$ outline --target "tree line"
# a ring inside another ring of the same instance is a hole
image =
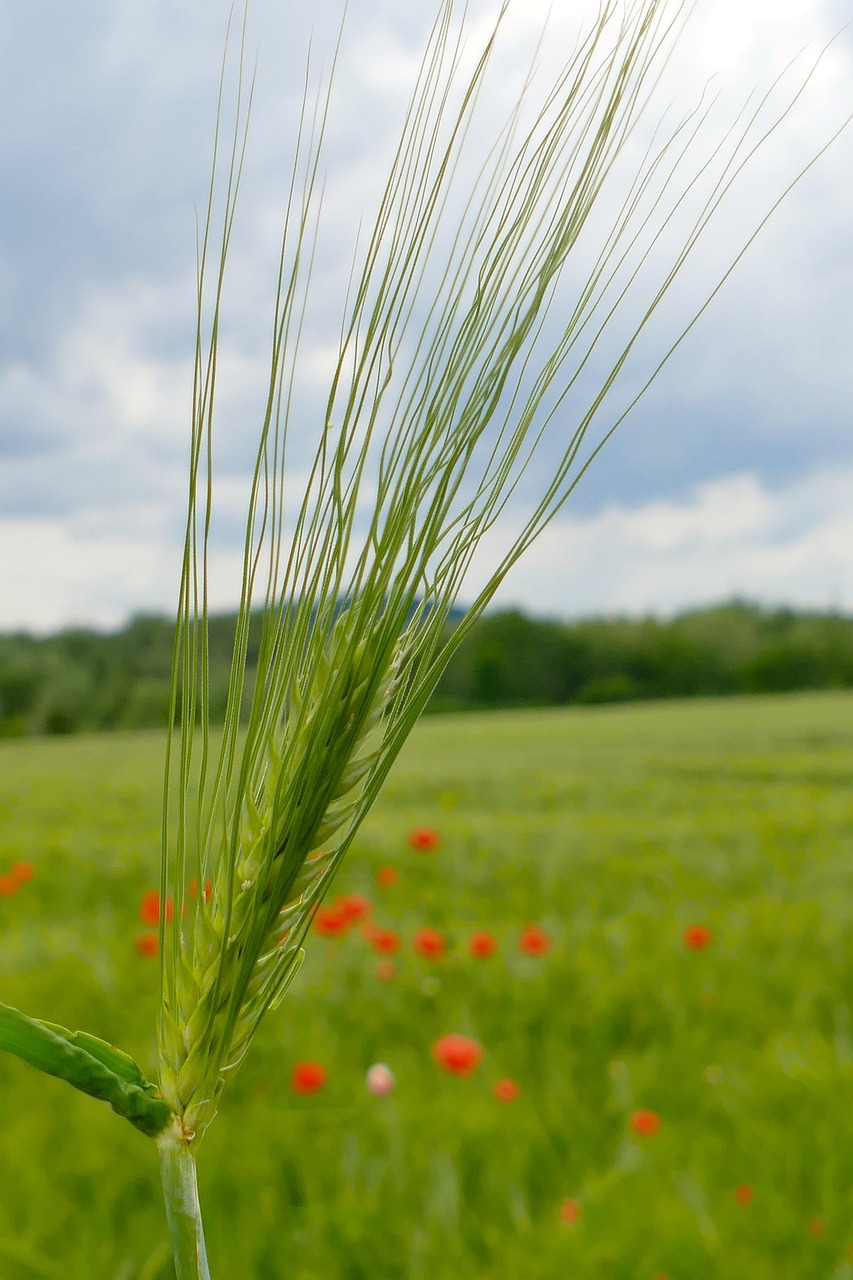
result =
[[[486,615],[467,634],[439,683],[429,708],[433,711],[601,703],[635,700],[853,687],[853,619],[837,614],[799,612],[737,602],[684,613],[672,619],[593,618],[572,623],[534,619],[514,610]],[[76,627],[42,639],[22,633],[0,636],[0,737],[163,726],[167,718],[174,624],[161,617],[141,616],[111,635]],[[211,693],[214,718],[224,713],[235,618],[224,614],[210,620]]]

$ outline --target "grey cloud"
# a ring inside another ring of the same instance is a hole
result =
[[[0,515],[138,514],[156,509],[164,537],[180,530],[190,379],[194,207],[205,199],[219,59],[228,5],[199,0],[91,0],[71,8],[55,0],[0,4],[0,54],[6,73],[0,87],[0,349]],[[853,202],[842,179],[852,151],[849,136],[807,179],[577,491],[572,510],[592,516],[613,500],[645,501],[689,493],[696,484],[747,470],[778,486],[810,469],[847,465],[853,457],[849,347],[853,305]],[[340,7],[336,0],[300,6],[254,0],[247,49],[259,55],[257,96],[229,291],[225,339],[230,362],[223,382],[219,463],[228,482],[245,474],[261,409],[271,273],[295,129],[305,47],[316,25],[315,68],[327,65]],[[352,254],[346,232],[394,136],[390,122],[405,93],[394,81],[399,62],[419,50],[430,20],[429,7],[379,0],[353,0],[326,157],[328,236],[316,265],[305,358],[335,345],[339,300]],[[322,383],[307,378],[295,410],[307,452],[322,412]],[[520,504],[537,491],[555,456],[548,450],[517,496]],[[218,530],[221,543],[239,539],[239,520],[229,507]],[[843,3],[825,0],[831,28],[841,25]],[[637,385],[628,370],[622,397]],[[853,56],[849,32],[840,43]]]

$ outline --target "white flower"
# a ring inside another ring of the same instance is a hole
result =
[[[384,1063],[376,1063],[371,1065],[366,1074],[365,1081],[368,1091],[375,1096],[380,1097],[388,1095],[395,1087],[395,1078],[389,1067]]]

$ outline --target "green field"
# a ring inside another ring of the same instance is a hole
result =
[[[587,1280],[853,1280],[853,695],[823,695],[434,718],[420,724],[351,854],[338,889],[370,897],[375,921],[402,934],[394,978],[377,976],[378,957],[356,928],[340,941],[311,937],[308,959],[283,1008],[265,1024],[199,1153],[202,1201],[215,1280]],[[147,733],[0,743],[0,877],[16,859],[33,863],[34,879],[0,901],[0,998],[33,1014],[115,1040],[151,1070],[157,962],[136,952],[141,894],[156,885],[161,739]],[[7,1057],[0,1060],[0,1279],[166,1280],[171,1276],[153,1145],[101,1105]],[[466,1079],[443,1074],[431,1057],[432,1043],[449,1031],[471,1036],[484,1047],[481,1066]],[[300,1059],[324,1063],[329,1082],[311,1097],[292,1093],[290,1072]],[[434,962],[415,954],[410,940],[425,925],[447,935],[447,953]],[[367,1093],[364,1071],[377,1060],[392,1066],[397,1089],[382,1099]],[[542,958],[520,955],[516,941],[528,922],[542,926],[553,945]],[[437,828],[443,841],[435,853],[415,853],[405,839],[416,824]],[[475,928],[492,931],[501,947],[491,958],[471,959],[466,942]],[[656,1134],[635,1136],[630,1116],[642,1108],[661,1118]],[[682,931],[693,923],[711,929],[710,946],[685,947]],[[519,1083],[517,1100],[499,1102],[492,1089],[504,1077]],[[396,885],[379,889],[375,872],[391,864],[400,871]],[[566,1199],[580,1206],[576,1222],[560,1216]]]

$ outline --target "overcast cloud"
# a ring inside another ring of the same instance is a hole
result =
[[[204,0],[88,0],[72,8],[54,0],[0,1],[0,628],[49,629],[72,622],[114,626],[136,611],[173,610],[183,514],[194,318],[194,216],[205,200],[218,72],[228,5]],[[501,590],[500,601],[551,615],[676,609],[737,594],[769,602],[853,610],[853,201],[853,128],[816,165],[776,214],[714,303],[585,478],[563,513]],[[278,233],[311,14],[318,67],[328,55],[340,8],[330,0],[301,7],[253,0],[248,48],[258,51],[258,80],[223,363],[221,467],[225,516],[217,542],[215,604],[228,608],[237,598],[241,494],[264,380],[270,264]],[[321,387],[340,318],[333,302],[352,258],[350,231],[380,180],[428,25],[428,5],[352,0],[327,152],[329,235],[317,264],[315,302],[322,320],[327,300],[331,343],[316,324],[305,347],[305,378]],[[702,0],[671,67],[666,98],[681,115],[716,72],[724,120],[756,85],[765,85],[803,48],[802,70],[847,19],[836,0]],[[623,404],[642,383],[642,362],[660,353],[771,201],[853,108],[853,37],[845,32],[831,47],[784,132],[762,155],[624,382]],[[548,6],[519,2],[498,79],[508,92],[524,73],[526,49]],[[576,34],[578,0],[554,0],[546,58]],[[495,4],[474,3],[472,28],[482,30]],[[470,593],[484,577],[488,548],[471,571]],[[539,487],[532,473],[524,499]],[[502,538],[519,516],[511,510]]]

